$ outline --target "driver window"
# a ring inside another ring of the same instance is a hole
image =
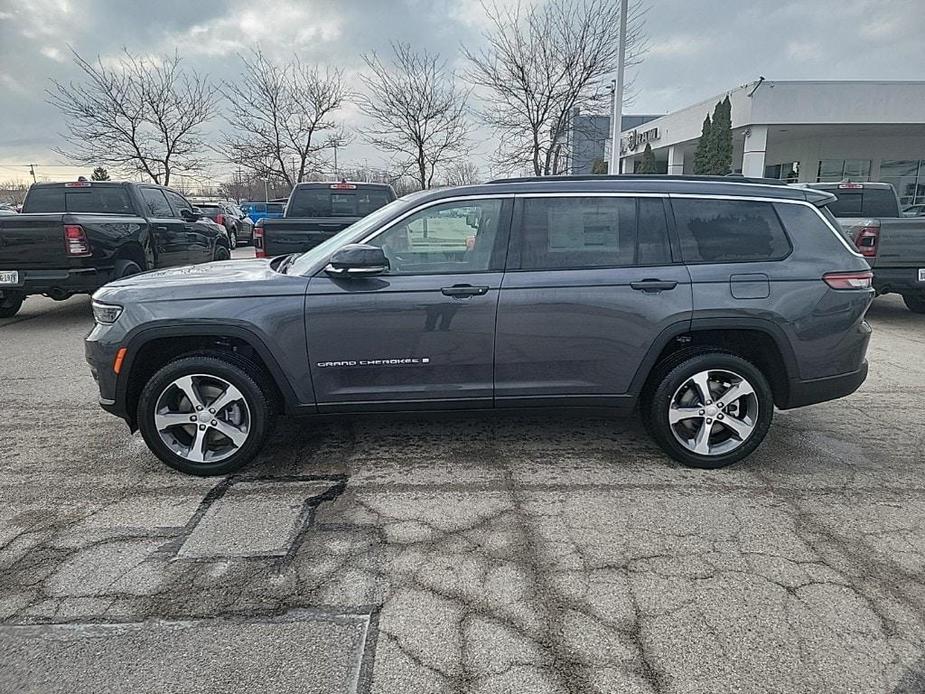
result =
[[[370,241],[371,245],[380,246],[390,262],[390,274],[443,274],[488,271],[498,231],[502,202],[499,198],[445,203],[433,206],[407,217]]]

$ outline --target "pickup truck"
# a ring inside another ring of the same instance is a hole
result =
[[[265,218],[257,222],[254,231],[254,243],[257,257],[271,257],[307,251],[376,210],[396,199],[394,191],[389,184],[349,182],[343,180],[335,183],[324,182],[299,183],[292,190],[282,218],[276,219]]]
[[[0,217],[0,319],[16,315],[27,295],[43,294],[59,301],[81,293],[91,293],[109,281],[151,269],[199,263],[230,258],[230,250],[223,228],[200,216],[183,196],[172,190],[153,184],[78,181],[65,183],[34,184],[27,193],[21,214]]]
[[[890,183],[867,183],[843,182],[806,184],[808,187],[833,193],[839,198],[825,208],[833,214],[844,233],[868,261],[874,272],[873,285],[878,294],[899,293],[910,311],[925,314],[925,217],[908,217],[903,214],[895,190]]]

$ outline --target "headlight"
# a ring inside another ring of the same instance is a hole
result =
[[[92,308],[95,321],[101,324],[112,324],[117,320],[123,311],[123,307],[115,305],[92,301]]]

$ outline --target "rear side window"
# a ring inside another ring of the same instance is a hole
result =
[[[387,190],[376,188],[359,188],[355,190],[334,190],[326,188],[305,188],[297,189],[290,203],[289,217],[363,217],[385,205],[391,200]]]
[[[46,187],[33,189],[28,196],[23,212],[36,213],[68,212],[81,213],[124,214],[135,214],[126,190],[122,187],[108,186],[91,186],[83,188]]]
[[[771,203],[749,201],[675,198],[672,203],[677,229],[685,262],[700,263],[727,263],[778,260],[787,256],[792,249],[782,225]]]
[[[808,236],[812,236],[826,248],[830,246],[844,249],[844,245],[837,239],[836,233],[847,240],[846,234],[841,229],[837,221],[825,207],[817,208],[826,219],[831,227],[812,209],[804,205],[782,203],[774,205],[784,226],[794,238],[802,238]]]
[[[142,196],[152,217],[159,218],[169,218],[173,217],[173,213],[162,191],[154,188],[141,188]]]
[[[827,206],[836,217],[896,217],[899,213],[897,200],[892,190],[885,188],[862,188],[860,189],[839,189],[829,191],[837,195],[837,200]]]

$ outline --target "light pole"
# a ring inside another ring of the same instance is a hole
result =
[[[619,52],[617,74],[611,116],[611,152],[609,170],[610,174],[620,174],[620,140],[622,120],[626,42],[626,38],[628,11],[628,0],[621,0],[621,10],[619,40]]]

